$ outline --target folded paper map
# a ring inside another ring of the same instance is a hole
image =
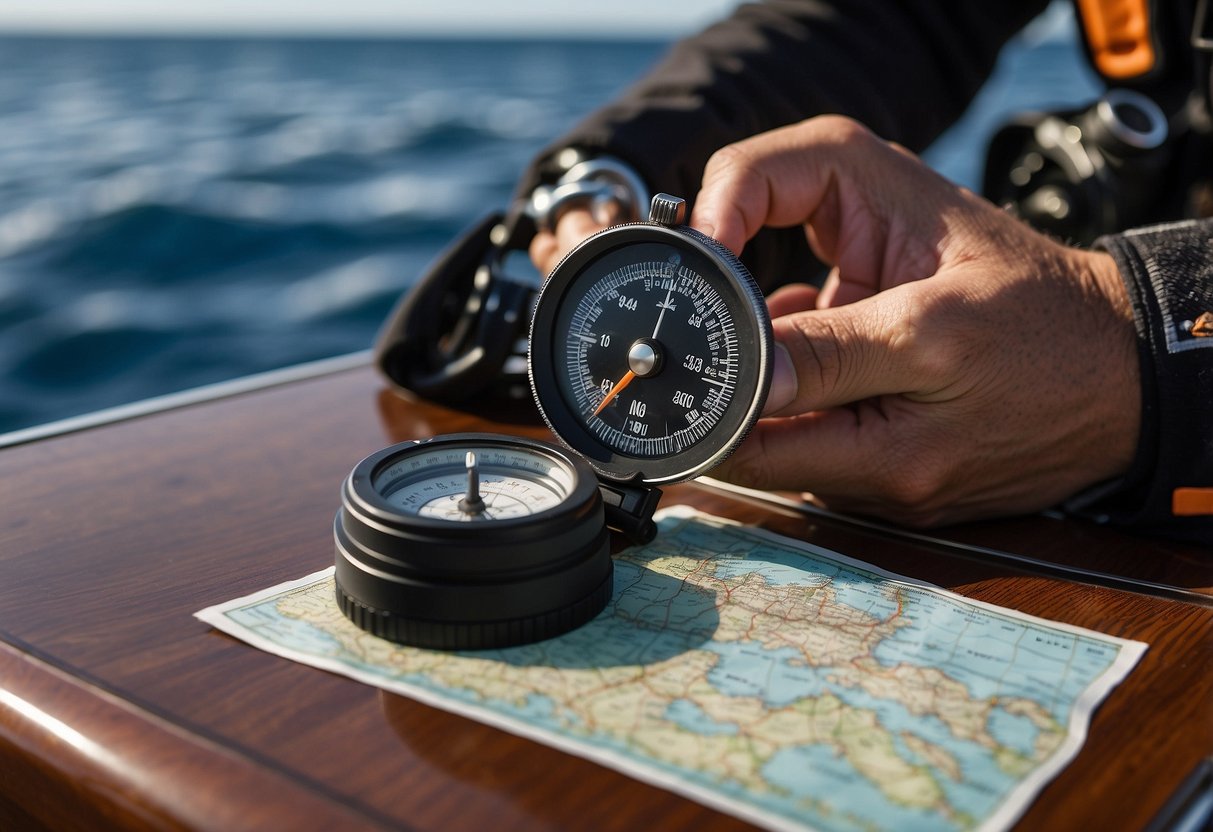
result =
[[[1147,646],[981,603],[821,548],[676,506],[660,513],[657,539],[616,555],[614,599],[592,623],[556,639],[510,649],[449,653],[405,647],[370,636],[345,619],[336,606],[331,569],[199,612],[198,618],[261,649],[399,693],[587,758],[771,829],[817,830],[1002,829],[1013,823],[1034,797],[1080,750],[1092,711],[1137,662]]]

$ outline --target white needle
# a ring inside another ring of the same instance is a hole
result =
[[[653,333],[652,338],[656,339],[666,310],[670,307],[670,300],[672,295],[673,285],[672,281],[667,293],[666,297],[663,302],[658,304],[661,311]]]

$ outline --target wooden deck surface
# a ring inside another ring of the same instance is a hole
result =
[[[385,391],[372,370],[362,367],[183,407],[0,450],[0,829],[45,825],[58,829],[143,828],[237,829],[398,828],[421,830],[546,829],[608,830],[745,828],[739,821],[597,765],[350,680],[274,657],[219,633],[191,616],[198,609],[319,570],[333,562],[331,525],[342,480],[359,458],[394,441],[471,429],[546,436],[538,427],[489,420],[403,399]],[[1198,549],[1042,517],[977,524],[943,533],[973,547],[993,547],[1056,566],[1038,567],[908,540],[692,485],[669,488],[663,504],[684,503],[819,544],[978,599],[1150,644],[1140,664],[1096,713],[1083,751],[1036,800],[1019,829],[1140,829],[1146,825],[1199,762],[1213,754],[1213,561]],[[1110,586],[1068,579],[1084,570],[1111,571]]]

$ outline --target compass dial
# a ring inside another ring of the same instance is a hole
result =
[[[531,341],[532,381],[540,408],[555,433],[574,450],[584,455],[599,472],[616,479],[640,478],[652,484],[696,477],[729,454],[759,415],[769,380],[770,324],[761,295],[742,265],[716,242],[692,230],[645,223],[610,228],[583,243],[558,266],[542,292],[536,312]]]
[[[572,493],[573,471],[552,457],[521,447],[507,448],[466,443],[456,446],[422,448],[382,468],[373,475],[372,485],[388,506],[408,514],[460,522],[492,521],[531,515],[557,506]],[[474,470],[480,503],[472,511],[466,498],[469,490],[469,472]]]

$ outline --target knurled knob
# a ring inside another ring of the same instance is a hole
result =
[[[680,225],[684,223],[686,204],[684,199],[660,192],[654,196],[651,203],[649,221],[666,226]]]

